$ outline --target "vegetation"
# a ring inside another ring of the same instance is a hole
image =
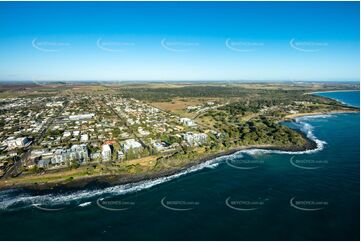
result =
[[[242,147],[259,146],[264,146],[298,150],[306,148],[309,142],[301,133],[286,126],[282,123],[290,114],[321,113],[335,111],[355,111],[359,109],[352,108],[330,99],[309,94],[310,91],[337,89],[347,89],[343,86],[321,85],[261,84],[249,85],[233,84],[206,84],[198,83],[194,85],[179,84],[168,87],[154,84],[150,85],[125,85],[103,86],[101,92],[124,98],[135,98],[145,103],[158,104],[163,102],[163,107],[178,107],[177,111],[165,108],[169,114],[176,116],[175,121],[186,113],[198,125],[194,127],[183,127],[177,131],[164,132],[159,135],[151,133],[147,136],[140,137],[143,147],[139,149],[129,149],[120,160],[113,151],[112,162],[99,162],[101,158],[96,158],[87,163],[83,164],[74,161],[70,162],[68,167],[56,172],[40,169],[35,166],[28,171],[30,175],[14,178],[13,182],[30,182],[72,181],[86,176],[143,174],[184,167],[198,160],[226,151]],[[111,121],[117,119],[107,106],[100,109],[95,122],[104,125],[104,130],[109,128],[110,138],[120,140],[125,131],[119,128],[126,125],[124,121],[118,121],[111,126]],[[189,131],[208,134],[207,142],[197,145],[187,144],[182,135]],[[93,138],[95,142],[87,144],[88,151],[93,154],[101,152],[101,143],[97,138]],[[156,149],[151,144],[151,140],[164,143],[171,148],[166,152]],[[63,131],[48,129],[45,137],[63,136]],[[130,134],[136,134],[139,128],[143,128],[139,123],[125,130]],[[69,136],[67,139],[62,138],[62,147],[69,148],[72,143]],[[19,120],[13,119],[14,127],[20,129]],[[201,107],[191,112],[186,109],[190,106]],[[82,100],[78,105],[86,106],[89,100]],[[166,125],[177,126],[177,122],[173,121]],[[27,110],[22,110],[22,116],[27,116]],[[93,131],[94,137],[100,136],[97,131]],[[5,119],[0,119],[0,125],[5,123]],[[207,104],[208,100],[212,100],[212,104]],[[122,150],[117,145],[115,150]],[[70,86],[65,88],[69,92]],[[77,92],[81,93],[79,86]],[[152,131],[148,129],[144,128],[145,131]],[[33,107],[35,112],[37,107]],[[144,117],[140,117],[142,122]],[[158,122],[162,122],[161,117]],[[94,91],[96,95],[100,95]]]

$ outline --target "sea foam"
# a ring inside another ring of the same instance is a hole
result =
[[[215,158],[189,168],[176,174],[151,180],[147,180],[139,182],[113,186],[102,189],[84,190],[69,193],[38,195],[33,195],[29,193],[17,191],[13,189],[0,192],[0,210],[6,210],[21,209],[29,207],[35,204],[40,205],[52,206],[54,205],[58,206],[63,203],[68,205],[72,202],[81,201],[80,206],[84,207],[90,205],[89,199],[97,197],[114,196],[140,191],[167,182],[185,175],[194,172],[207,168],[213,169],[226,160],[230,158],[242,158],[244,154],[253,155],[269,153],[284,154],[309,154],[317,152],[323,149],[326,142],[318,139],[313,133],[313,127],[309,123],[303,122],[312,119],[328,118],[332,115],[316,115],[314,116],[306,116],[297,118],[295,124],[299,127],[301,131],[305,133],[308,138],[316,142],[317,146],[315,149],[303,151],[285,151],[261,149],[252,149],[242,150],[230,155]]]

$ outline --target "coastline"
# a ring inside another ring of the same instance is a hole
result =
[[[329,90],[321,91],[309,92],[305,94],[311,94],[326,93],[341,92],[354,92],[359,91],[361,90],[351,89],[347,89],[343,90]]]
[[[22,189],[36,191],[50,191],[54,189],[79,190],[89,188],[94,185],[98,187],[107,187],[117,185],[121,185],[134,183],[172,176],[191,168],[211,160],[221,157],[231,155],[240,151],[252,149],[258,149],[291,152],[299,152],[317,149],[317,143],[313,140],[307,137],[306,134],[300,131],[295,130],[300,133],[306,141],[306,145],[302,147],[289,147],[266,144],[264,145],[251,145],[238,147],[212,154],[209,154],[194,160],[182,166],[163,170],[155,172],[146,172],[142,174],[108,174],[88,176],[78,177],[71,180],[62,179],[48,182],[37,183],[29,182],[11,183],[11,180],[6,180],[0,183],[0,191],[11,189]],[[336,110],[338,111],[326,112],[303,113],[288,115],[281,121],[295,121],[295,117],[301,117],[330,114],[343,113],[356,113],[360,110]]]
[[[147,172],[143,174],[109,174],[79,177],[70,181],[66,180],[46,182],[42,183],[25,183],[11,184],[10,182],[6,184],[0,184],[0,191],[11,189],[21,189],[33,191],[51,191],[55,189],[74,190],[79,190],[89,188],[94,185],[98,187],[106,187],[118,185],[122,185],[135,183],[168,177],[182,172],[186,170],[211,160],[221,157],[231,155],[240,151],[252,149],[258,149],[278,151],[295,152],[311,150],[318,148],[316,142],[306,137],[306,135],[301,132],[301,133],[308,143],[303,147],[284,147],[272,145],[254,145],[238,147],[212,154],[206,155],[186,164],[186,165],[179,167],[158,171],[160,172]]]
[[[309,116],[326,115],[334,114],[349,113],[359,113],[359,110],[337,110],[335,111],[325,112],[321,112],[303,113],[299,113],[286,115],[283,121],[291,121],[295,118]]]

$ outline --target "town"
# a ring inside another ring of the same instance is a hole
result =
[[[66,180],[107,175],[154,174],[171,169],[180,169],[222,153],[246,147],[271,147],[287,150],[302,150],[312,148],[312,143],[299,132],[285,126],[281,122],[301,115],[334,112],[358,112],[356,108],[350,107],[329,99],[307,93],[317,90],[335,90],[334,85],[320,85],[258,84],[250,89],[248,84],[234,84],[227,86],[220,84],[191,84],[177,83],[169,86],[161,84],[113,84],[103,85],[88,83],[86,84],[52,84],[15,86],[15,92],[11,87],[0,94],[0,183],[8,187],[8,181],[24,183],[45,183],[61,179]],[[358,86],[346,86],[346,88],[358,88]],[[335,87],[345,88],[345,85]],[[278,85],[284,89],[280,91]]]
[[[119,161],[128,160],[156,154],[171,154],[185,146],[192,147],[197,147],[207,143],[209,138],[208,133],[217,131],[204,129],[189,118],[183,118],[161,110],[141,102],[133,98],[129,99],[109,95],[97,96],[84,96],[33,98],[9,98],[1,99],[0,116],[2,123],[0,128],[1,144],[0,150],[1,152],[0,161],[1,175],[15,175],[23,170],[39,169],[56,169],[71,166],[75,167],[85,163]]]

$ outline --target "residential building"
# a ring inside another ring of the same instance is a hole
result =
[[[180,118],[180,122],[184,125],[189,126],[196,126],[196,125],[193,120],[192,120],[188,118]]]
[[[104,161],[111,161],[112,151],[111,146],[108,144],[103,144],[102,146],[102,150],[101,154],[103,162]]]
[[[183,133],[183,138],[189,145],[194,146],[200,145],[204,144],[207,140],[208,137],[207,134],[203,133],[196,133],[188,132],[184,134]]]
[[[24,147],[29,143],[29,139],[26,137],[20,137],[15,139],[14,137],[11,137],[5,140],[5,144],[7,145],[8,150],[10,150],[18,148],[22,148]]]
[[[122,143],[123,150],[125,153],[129,150],[131,149],[135,150],[143,148],[142,147],[141,143],[140,143],[134,139],[129,139],[125,141],[124,141],[123,145]]]

